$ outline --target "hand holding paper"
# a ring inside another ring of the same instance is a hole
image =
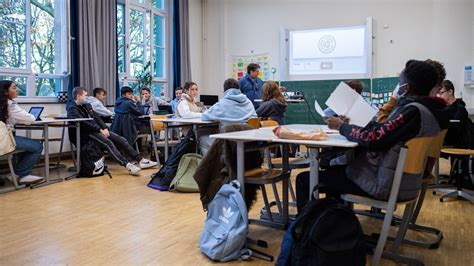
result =
[[[363,97],[356,92],[344,82],[341,82],[326,102],[326,105],[329,107],[340,116],[344,116],[350,119],[350,123],[363,127],[365,127],[376,114],[377,110],[373,109],[363,98]]]

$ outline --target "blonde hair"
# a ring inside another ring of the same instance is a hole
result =
[[[269,81],[265,82],[262,87],[262,100],[264,101],[268,101],[275,98],[276,99],[280,102],[284,104],[286,103],[285,99],[280,90],[278,84],[274,81]]]

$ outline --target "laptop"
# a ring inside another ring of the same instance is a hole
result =
[[[171,105],[159,105],[158,108],[159,110],[154,112],[154,114],[158,114],[160,115],[167,114],[173,114],[173,110]]]
[[[217,95],[200,95],[200,102],[201,102],[206,106],[211,106],[218,102],[219,99]]]
[[[34,116],[36,121],[41,121],[40,116],[44,108],[45,107],[31,107],[29,111],[29,113],[33,115]]]

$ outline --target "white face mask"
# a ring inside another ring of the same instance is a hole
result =
[[[86,104],[87,102],[87,98],[82,98],[84,99],[80,99],[80,104]]]

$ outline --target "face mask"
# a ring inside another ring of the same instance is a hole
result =
[[[80,104],[86,104],[87,103],[87,99],[85,97],[84,99],[80,99]]]

